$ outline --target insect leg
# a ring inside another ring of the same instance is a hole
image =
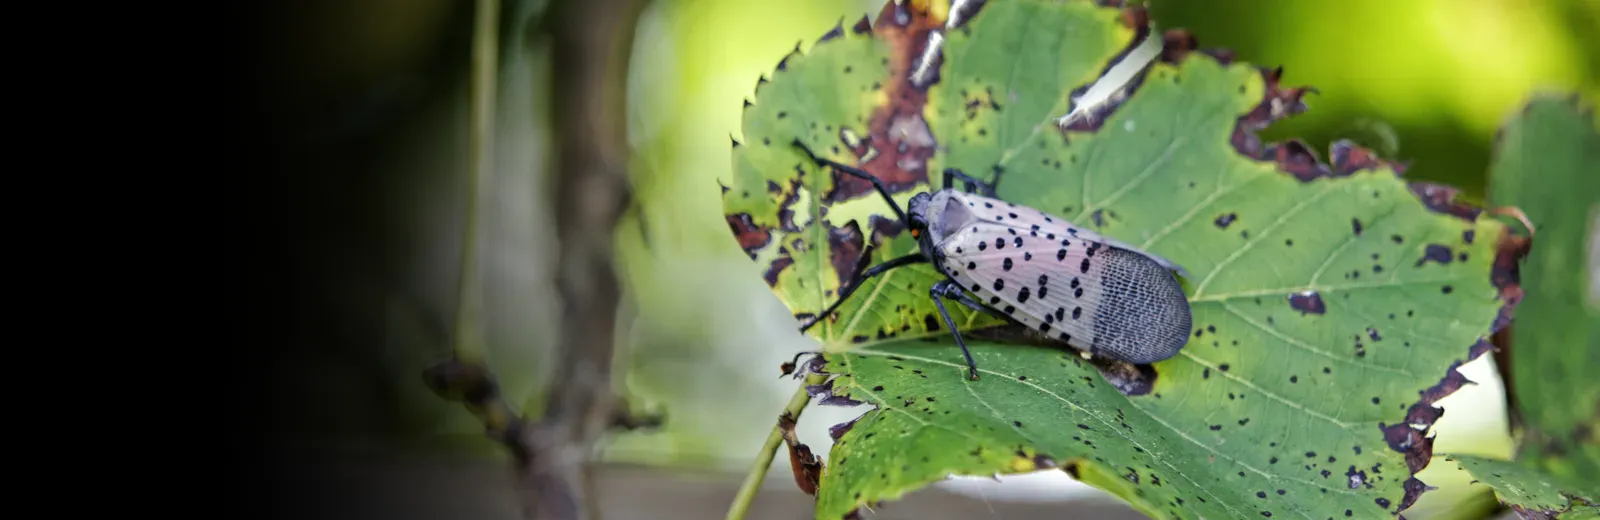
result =
[[[967,184],[966,190],[969,193],[973,192],[975,188],[978,193],[985,196],[996,197],[995,188],[955,168],[947,168],[944,170],[943,187],[947,189],[952,188],[955,180],[960,180]]]
[[[816,164],[829,167],[837,171],[871,182],[876,190],[880,194],[903,224],[909,222],[904,212],[888,191],[881,181],[877,177],[866,171],[817,156],[807,147],[797,139],[792,143],[806,153]]]
[[[980,379],[975,363],[954,322],[951,318],[943,302],[944,298],[953,283],[948,280],[943,280],[934,284],[930,291],[931,296],[946,325],[963,353],[969,370],[969,379],[974,381]]]
[[[824,311],[800,328],[802,333],[834,313],[841,304],[866,280],[891,269],[908,265],[927,262],[927,258],[919,252],[895,258],[874,266],[860,273],[852,283],[842,290],[837,300]]]
[[[946,285],[942,295],[975,310],[981,311],[1001,319],[1009,321],[1014,321],[1012,318],[993,308],[982,304],[972,298],[958,287],[954,285]]]

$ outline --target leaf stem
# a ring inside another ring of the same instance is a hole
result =
[[[768,437],[740,488],[726,515],[726,520],[742,520],[745,516],[763,482],[782,440],[782,431],[775,425]],[[810,396],[806,390],[806,386],[823,383],[825,376],[813,374],[807,377],[804,383],[795,393],[784,409],[797,420],[810,400]]]

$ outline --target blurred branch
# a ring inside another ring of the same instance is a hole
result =
[[[499,40],[499,0],[478,0],[473,51],[470,199],[465,233],[452,359],[429,369],[424,375],[428,384],[442,397],[463,402],[485,424],[488,435],[506,446],[513,456],[525,518],[587,520],[600,518],[588,467],[597,440],[609,427],[648,427],[652,420],[631,418],[613,391],[611,374],[620,286],[613,267],[613,232],[631,197],[628,185],[624,82],[635,23],[643,7],[641,0],[597,0],[559,3],[545,16],[552,40],[552,95],[557,159],[555,209],[560,251],[556,284],[563,304],[558,358],[544,417],[537,421],[520,420],[502,398],[486,363],[481,321],[481,281],[477,256],[478,208],[491,167]]]
[[[555,210],[560,248],[557,284],[563,307],[559,356],[543,420],[525,427],[520,438],[527,451],[518,468],[524,495],[525,514],[531,518],[587,519],[600,518],[589,468],[596,441],[616,420],[622,408],[614,393],[611,373],[615,344],[615,325],[621,290],[614,268],[613,247],[615,227],[630,201],[625,111],[625,79],[636,21],[644,6],[640,0],[593,0],[555,4],[547,15],[551,36],[553,133],[557,152]]]

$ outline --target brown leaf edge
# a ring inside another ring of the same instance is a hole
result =
[[[1380,423],[1379,428],[1389,448],[1404,455],[1410,475],[1402,485],[1405,494],[1396,505],[1381,496],[1374,503],[1397,514],[1406,510],[1425,492],[1433,488],[1414,477],[1431,462],[1434,437],[1425,434],[1445,411],[1435,403],[1470,382],[1457,370],[1460,366],[1496,349],[1489,338],[1510,323],[1523,294],[1519,281],[1519,268],[1528,251],[1530,240],[1506,229],[1496,240],[1496,254],[1490,273],[1491,282],[1499,291],[1500,308],[1484,335],[1466,349],[1466,358],[1453,361],[1439,382],[1419,392],[1419,399],[1408,407],[1405,422],[1391,425]],[[1260,68],[1266,86],[1263,101],[1239,119],[1230,142],[1237,152],[1257,160],[1275,162],[1279,170],[1303,182],[1324,178],[1346,177],[1362,170],[1387,168],[1402,177],[1408,164],[1382,158],[1375,152],[1347,140],[1335,141],[1330,148],[1330,162],[1324,163],[1307,144],[1298,138],[1263,144],[1256,133],[1274,122],[1305,111],[1304,94],[1317,92],[1313,87],[1286,87],[1281,83],[1283,68]],[[1411,193],[1432,212],[1452,216],[1470,224],[1484,213],[1484,209],[1456,199],[1460,192],[1456,187],[1412,180],[1408,185]],[[1175,29],[1165,32],[1166,47],[1160,59],[1175,65],[1198,50],[1197,38],[1182,29]],[[1226,65],[1232,61],[1234,53],[1224,50],[1204,50],[1197,53]],[[1473,230],[1463,230],[1462,240],[1469,245],[1475,239]]]
[[[777,424],[789,452],[790,465],[796,483],[800,490],[808,495],[816,496],[821,475],[824,468],[824,462],[814,454],[807,445],[799,441],[795,429],[797,422],[793,414],[786,410],[779,416]]]
[[[937,71],[943,56],[927,52],[931,32],[944,30],[944,21],[928,15],[928,0],[887,2],[873,23],[866,15],[846,29],[842,21],[815,41],[818,47],[845,35],[846,30],[855,35],[869,35],[892,46],[888,61],[889,74],[880,87],[889,101],[869,115],[864,135],[848,135],[841,129],[839,142],[857,158],[856,165],[882,180],[890,194],[909,191],[928,182],[926,163],[935,153],[935,144],[890,130],[896,123],[909,127],[923,126],[922,111],[927,102],[927,87],[938,78],[936,74],[918,84],[910,78],[919,69]],[[868,258],[867,244],[881,243],[903,232],[903,226],[892,217],[872,216],[865,229],[854,221],[838,227],[827,222],[827,204],[875,194],[875,188],[867,181],[835,173],[832,178],[833,188],[819,196],[822,218],[814,224],[827,227],[832,265],[842,278],[855,271],[849,268]],[[738,245],[754,260],[757,250],[770,244],[775,227],[756,225],[748,214],[731,214],[724,217]],[[794,263],[786,256],[780,256],[765,271],[764,280],[775,288],[781,271]],[[792,231],[791,219],[782,217],[797,200],[792,194],[780,203],[780,229]],[[773,78],[787,70],[789,60],[803,55],[799,44],[774,67]],[[984,2],[969,2],[950,15],[970,18]],[[763,75],[755,86],[756,97],[770,80]],[[809,312],[794,313],[796,320],[805,322],[814,316]],[[768,192],[781,193],[783,188],[769,181]],[[748,110],[755,105],[747,98],[743,109]],[[858,342],[870,339],[862,336],[853,339]],[[744,145],[734,139],[733,148]],[[723,184],[723,194],[731,189]],[[926,322],[934,323],[930,314]]]

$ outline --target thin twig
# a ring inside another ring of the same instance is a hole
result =
[[[493,376],[486,366],[486,349],[481,318],[482,301],[479,250],[480,205],[493,169],[499,38],[500,0],[478,0],[476,4],[472,53],[470,142],[465,223],[463,229],[457,291],[458,297],[451,342],[452,358],[424,371],[425,383],[443,398],[461,402],[484,423],[489,436],[509,446],[514,442],[509,434],[517,429],[520,421],[513,409],[503,400]]]
[[[778,449],[783,442],[783,431],[775,426],[750,469],[726,515],[726,520],[743,520],[753,500],[763,483]],[[813,374],[808,376],[804,384],[798,389],[784,409],[788,413],[797,421],[806,406],[810,401],[810,396],[805,387],[825,382],[825,376]]]
[[[500,0],[477,0],[472,54],[471,99],[471,114],[467,209],[461,249],[458,297],[453,334],[453,351],[457,361],[472,365],[484,365],[486,348],[481,320],[482,298],[478,240],[480,223],[481,201],[494,167],[495,129],[499,36]]]

